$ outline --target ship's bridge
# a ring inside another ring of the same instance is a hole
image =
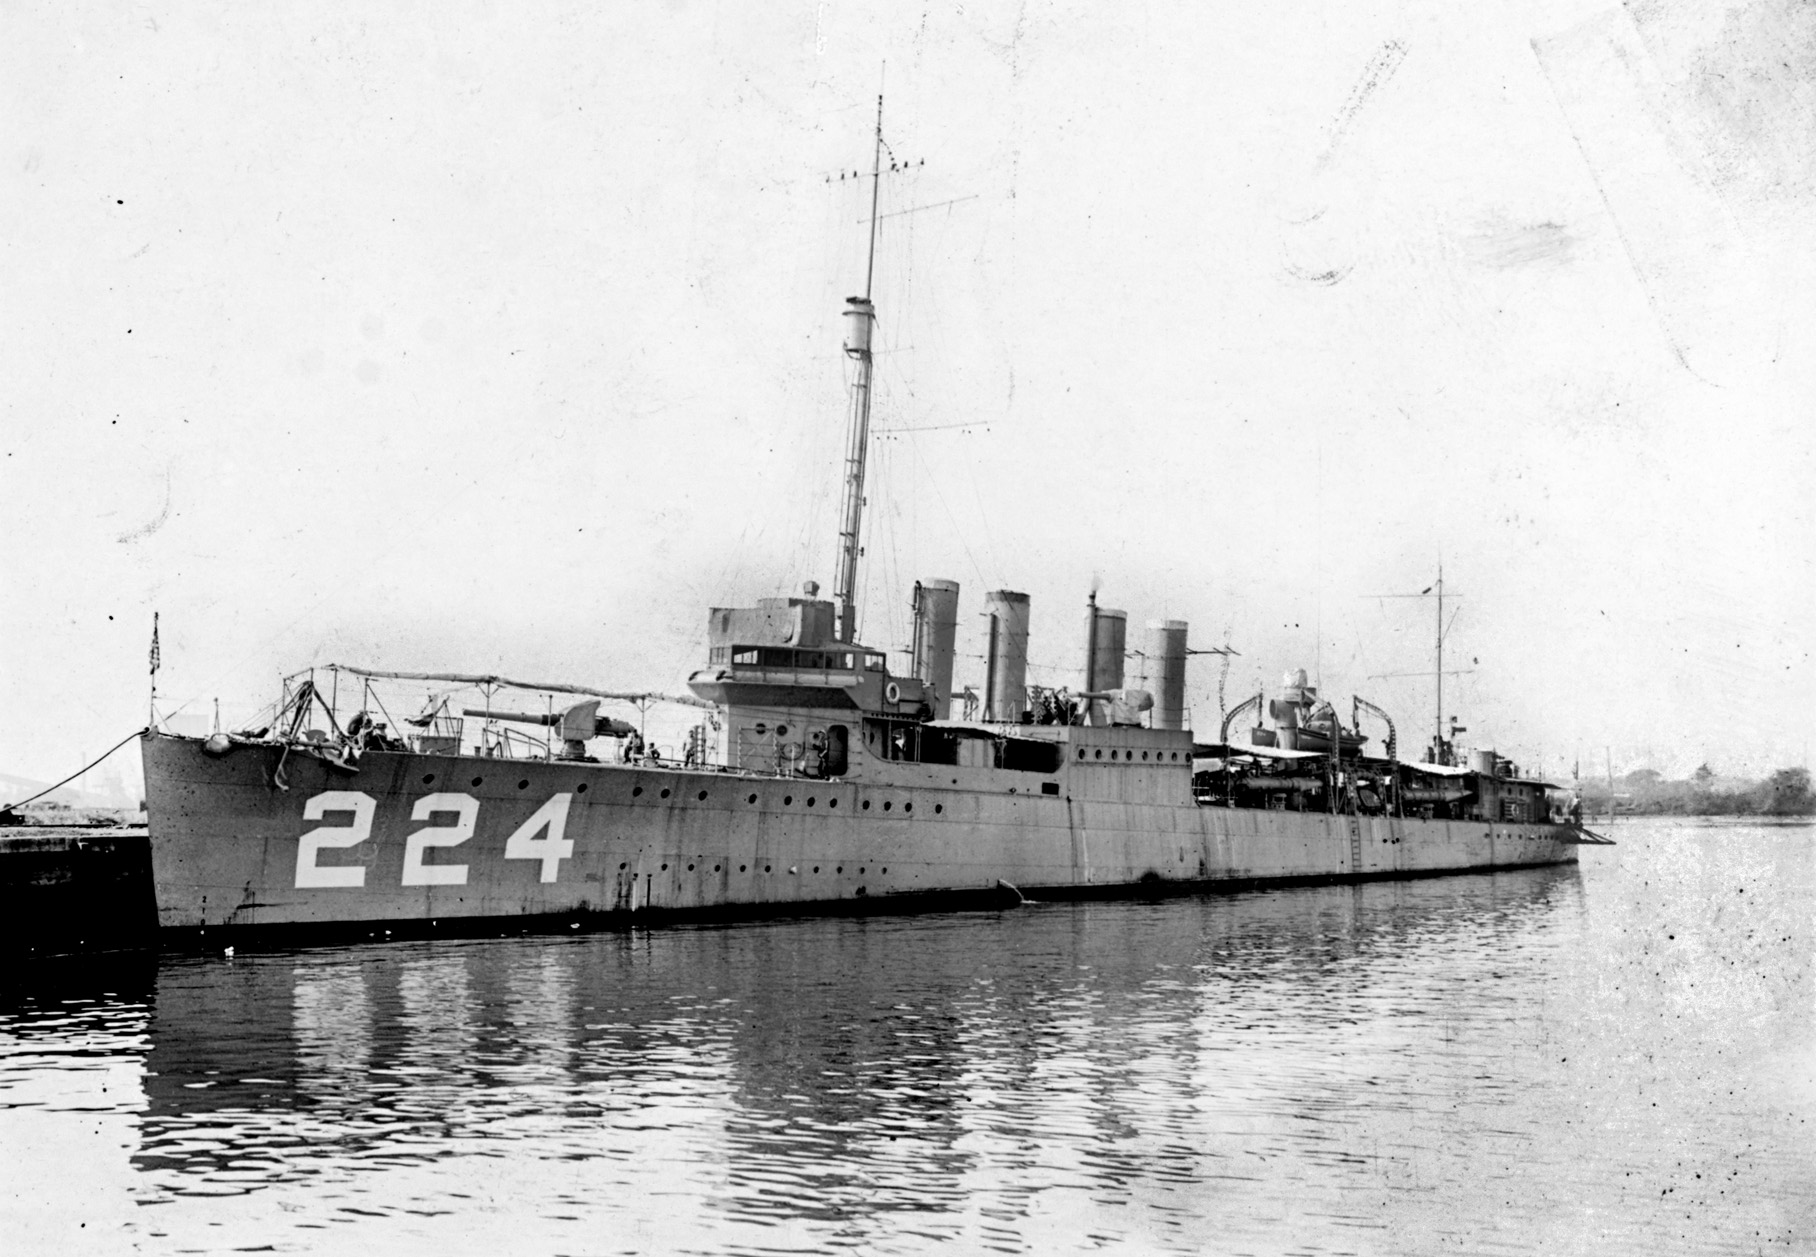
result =
[[[836,647],[803,647],[732,644],[710,648],[709,667],[693,674],[687,682],[695,694],[718,705],[813,710],[835,709],[913,713],[920,709],[924,687],[919,680],[890,678],[884,654],[858,645]]]
[[[734,767],[774,770],[812,761],[824,747],[833,763],[843,763],[842,753],[832,752],[833,743],[844,744],[846,734],[833,726],[855,726],[858,714],[922,721],[932,715],[932,696],[922,679],[891,676],[884,652],[836,638],[832,603],[810,597],[762,599],[754,608],[713,608],[708,617],[708,666],[687,679],[693,693],[721,709],[726,763]]]

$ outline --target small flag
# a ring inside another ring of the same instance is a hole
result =
[[[154,611],[154,623],[149,655],[149,663],[151,675],[155,678],[160,666],[161,655],[159,642],[158,621],[158,612]]]

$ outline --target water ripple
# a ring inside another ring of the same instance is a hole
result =
[[[918,918],[831,919],[571,937],[378,945],[41,973],[0,999],[0,1147],[31,1147],[43,1205],[20,1214],[21,1234],[65,1248],[338,1251],[349,1243],[427,1251],[923,1252],[945,1246],[1010,1253],[1111,1249],[1342,1252],[1740,1252],[1816,1242],[1807,1138],[1816,1103],[1811,1057],[1810,831],[1636,826],[1582,868],[1141,904],[1032,905],[1013,912]],[[103,1201],[87,1239],[60,1234],[63,1201]]]

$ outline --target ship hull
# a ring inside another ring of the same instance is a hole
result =
[[[283,790],[273,785],[282,748],[244,745],[217,759],[193,739],[148,734],[142,744],[147,783],[153,878],[160,927],[177,930],[523,923],[638,914],[762,914],[959,902],[1020,892],[1031,897],[1103,896],[1276,882],[1400,877],[1573,862],[1577,852],[1567,827],[1106,801],[913,783],[845,782],[681,769],[380,752],[364,755],[356,772],[293,752],[282,763]]]

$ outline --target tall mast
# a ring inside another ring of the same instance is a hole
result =
[[[1434,761],[1442,758],[1444,740],[1443,701],[1443,643],[1444,631],[1443,604],[1444,600],[1442,566],[1440,562],[1436,586],[1437,627],[1436,642],[1436,697]]]
[[[876,316],[871,298],[874,267],[882,144],[882,97],[879,93],[874,146],[872,204],[864,295],[848,298],[845,316],[849,321],[844,351],[858,363],[851,389],[840,540],[840,553],[834,593],[838,608],[838,639],[843,642],[855,641],[855,597],[870,415],[873,361],[871,341]]]

